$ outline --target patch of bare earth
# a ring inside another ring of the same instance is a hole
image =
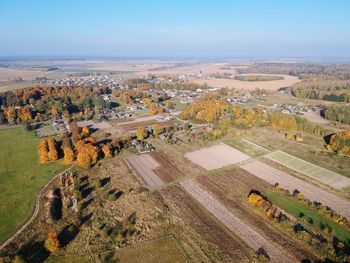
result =
[[[157,152],[153,152],[150,154],[152,157],[159,165],[154,171],[158,177],[162,179],[165,182],[171,182],[184,176],[184,174],[174,165],[172,163],[168,158],[167,156],[161,153],[156,151]]]
[[[204,176],[197,179],[201,186],[211,194],[228,209],[247,224],[252,227],[255,231],[266,239],[269,243],[274,244],[278,247],[287,251],[300,261],[307,258],[312,259],[316,257],[312,253],[303,249],[304,246],[284,233],[279,230],[274,226],[255,212],[247,202],[247,196],[250,190],[253,189],[261,191],[270,186],[262,180],[253,176],[247,172],[238,168],[233,169],[213,176]]]
[[[190,195],[181,188],[177,186],[172,186],[162,190],[162,194],[168,200],[171,207],[174,222],[177,226],[182,228],[181,234],[179,236],[184,247],[189,253],[193,262],[250,262],[250,261],[243,243],[238,240],[234,239],[230,233],[220,225],[218,221],[212,216],[198,203],[191,198]]]

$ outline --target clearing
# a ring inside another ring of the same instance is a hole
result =
[[[197,183],[191,180],[187,180],[180,183],[183,188],[196,200],[202,205],[213,215],[226,226],[234,233],[243,241],[253,249],[256,251],[257,250],[262,247],[266,250],[272,262],[296,262],[296,260],[289,257],[285,251],[271,243],[258,233],[252,228],[231,212],[211,195],[200,187]]]
[[[277,183],[283,188],[290,191],[291,193],[296,189],[302,193],[307,198],[312,201],[320,202],[324,205],[328,206],[333,209],[338,213],[349,218],[350,218],[350,201],[337,196],[320,188],[295,177],[285,173],[266,164],[259,161],[253,161],[240,166],[241,168],[273,185]]]
[[[64,168],[56,162],[45,164],[39,164],[38,159],[37,148],[39,140],[36,136],[34,132],[29,132],[25,131],[21,128],[0,129],[0,139],[1,143],[0,152],[0,199],[3,200],[0,204],[0,244],[4,241],[22,225],[30,215],[33,209],[36,194],[45,183],[62,169]]]
[[[221,143],[207,148],[203,148],[199,150],[191,152],[185,154],[185,157],[194,163],[207,170],[212,170],[220,168],[237,163],[247,160],[251,157],[223,143]]]
[[[156,175],[155,170],[161,166],[148,154],[144,154],[137,156],[133,155],[128,157],[127,160],[142,178],[145,182],[150,188],[155,188],[160,187],[164,184],[162,180]]]
[[[294,156],[278,150],[271,153],[265,156],[265,157],[283,165],[291,169],[301,173],[316,180],[332,187],[336,189],[342,189],[350,186],[350,179],[346,177],[331,171],[308,162]]]

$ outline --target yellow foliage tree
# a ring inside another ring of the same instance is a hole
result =
[[[112,149],[111,145],[107,144],[106,144],[102,146],[102,151],[104,155],[105,158],[111,158],[113,156],[112,153]]]
[[[156,123],[152,125],[153,136],[154,135],[156,137],[164,131],[164,129],[160,124]]]
[[[145,127],[139,127],[138,129],[137,127],[136,133],[137,139],[140,140],[144,140],[147,136],[147,131]]]

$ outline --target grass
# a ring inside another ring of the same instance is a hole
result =
[[[277,192],[268,191],[264,193],[271,202],[279,207],[289,214],[295,217],[295,218],[299,218],[301,213],[305,215],[302,217],[308,220],[311,218],[314,225],[321,229],[327,226],[333,230],[336,237],[341,240],[346,242],[350,242],[350,231],[333,222],[333,221],[325,217],[321,214],[317,212],[311,210],[305,205],[301,203],[294,199],[294,197],[285,195]]]
[[[239,76],[235,76],[236,81],[237,80],[244,81],[252,82],[250,81],[269,81],[278,80],[282,80],[285,78],[282,76],[264,75],[237,75]]]
[[[261,149],[244,141],[240,140],[228,140],[227,143],[235,148],[252,157],[257,157],[266,154],[266,151],[264,151]]]
[[[38,157],[37,148],[39,140],[34,133],[25,131],[21,128],[0,129],[0,208],[0,244],[4,241],[20,227],[32,213],[36,194],[40,189],[49,179],[63,168],[59,163],[38,164]]]
[[[268,157],[269,158],[282,164],[294,170],[316,179],[329,185],[333,185],[340,182],[344,182],[344,186],[344,187],[349,186],[345,184],[348,180],[344,176],[308,162],[286,153],[279,151],[275,151],[277,152],[270,153]]]
[[[117,258],[122,262],[129,262],[158,263],[156,262],[163,263],[187,262],[186,257],[183,250],[179,244],[174,237],[168,237],[148,242],[143,244],[139,246],[129,247],[119,250],[116,254]]]

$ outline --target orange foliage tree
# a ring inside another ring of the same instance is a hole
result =
[[[48,237],[45,241],[44,246],[51,254],[55,254],[59,251],[60,245],[60,243],[58,239],[57,234],[56,232],[50,232],[48,233]]]
[[[49,161],[48,152],[49,152],[48,145],[47,141],[46,140],[42,138],[39,143],[38,149],[39,155],[39,159],[41,163],[45,163]]]
[[[57,146],[55,139],[52,137],[48,139],[47,144],[48,142],[48,147],[49,151],[48,153],[48,157],[50,161],[54,161],[58,159],[58,155]]]
[[[91,137],[87,137],[87,138],[80,140],[76,142],[75,147],[77,154],[77,162],[81,167],[85,167],[86,168],[94,164],[96,164],[99,158],[100,154],[100,148],[98,147],[95,139]]]

